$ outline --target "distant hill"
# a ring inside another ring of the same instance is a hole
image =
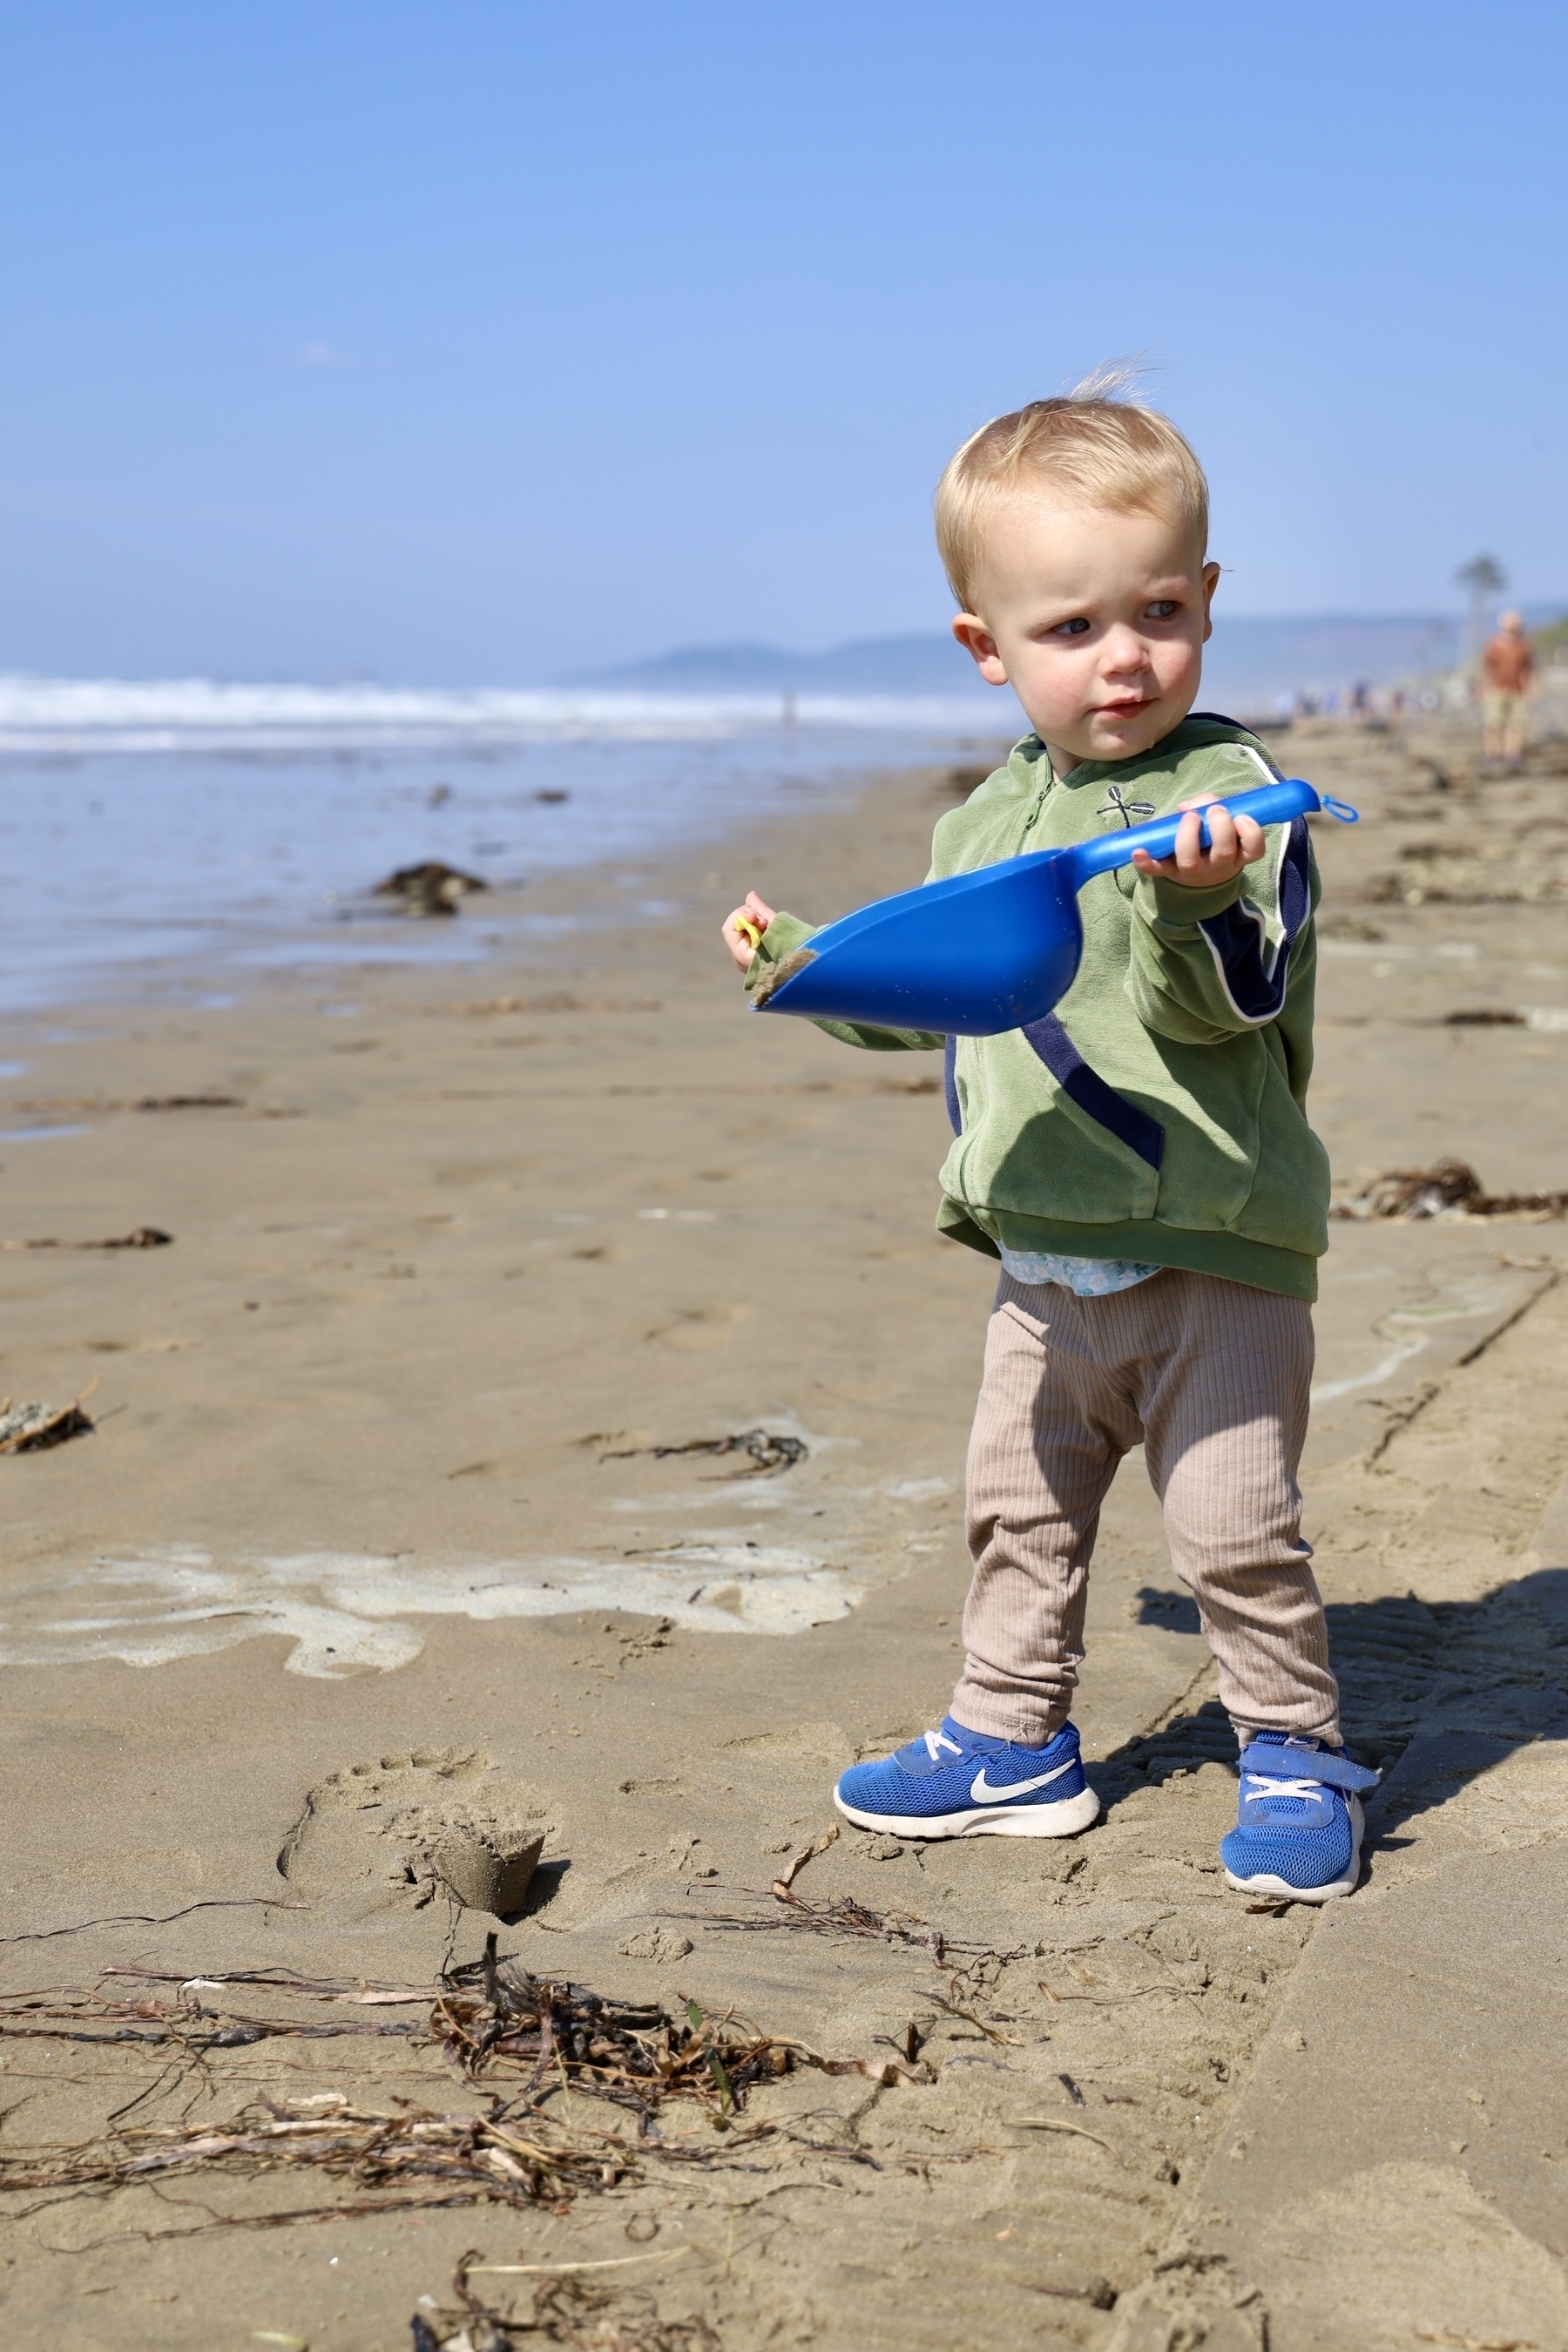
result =
[[[1460,658],[1464,624],[1449,615],[1218,617],[1205,658],[1204,698],[1259,703],[1287,693],[1348,687],[1359,681],[1370,686],[1403,677],[1451,670]]]
[[[640,661],[565,678],[562,684],[671,693],[772,693],[784,690],[834,696],[951,696],[971,690],[983,697],[990,691],[978,677],[973,663],[951,637],[932,634],[856,641],[819,654],[798,653],[752,642],[684,648]]]
[[[1206,706],[1259,709],[1284,692],[1336,688],[1453,668],[1461,655],[1462,622],[1452,615],[1220,617],[1205,655],[1202,698]],[[687,648],[561,681],[570,685],[679,694],[799,693],[808,695],[952,698],[971,693],[982,704],[989,694],[968,659],[948,636],[933,634],[855,641],[827,651],[807,654],[750,642]],[[1531,617],[1552,618],[1562,607],[1537,607]]]

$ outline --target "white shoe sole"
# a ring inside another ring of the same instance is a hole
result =
[[[847,1805],[835,1790],[833,1802],[840,1814],[856,1826],[910,1840],[935,1840],[986,1834],[1045,1838],[1070,1837],[1089,1826],[1100,1816],[1100,1801],[1092,1789],[1086,1788],[1080,1794],[1045,1804],[997,1807],[916,1820],[897,1816],[879,1816]]]
[[[1225,1874],[1228,1885],[1237,1891],[1276,1895],[1301,1903],[1321,1903],[1352,1894],[1359,1882],[1361,1872],[1361,1854],[1364,1828],[1364,1814],[1359,1799],[1350,1796],[1345,1800],[1352,1831],[1352,1853],[1346,1874],[1337,1881],[1314,1888],[1298,1888],[1276,1874],[1261,1873],[1244,1879],[1226,1869]]]

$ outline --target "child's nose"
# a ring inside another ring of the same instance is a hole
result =
[[[1123,625],[1117,625],[1109,632],[1105,642],[1102,658],[1107,671],[1115,676],[1139,674],[1149,667],[1147,647],[1140,636]]]

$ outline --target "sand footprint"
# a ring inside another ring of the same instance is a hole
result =
[[[748,1318],[752,1310],[746,1306],[723,1303],[675,1310],[674,1319],[647,1332],[649,1341],[689,1351],[706,1352],[727,1346],[735,1335],[734,1327]]]
[[[509,1916],[521,1909],[548,1829],[550,1804],[542,1791],[510,1778],[478,1750],[417,1749],[346,1767],[312,1787],[278,1855],[278,1869],[293,1889],[311,1901],[382,1894],[386,1906],[420,1907],[444,1891],[467,1906]]]

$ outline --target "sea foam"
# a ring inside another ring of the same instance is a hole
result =
[[[538,688],[433,689],[379,686],[229,683],[197,677],[168,680],[60,679],[0,675],[0,753],[305,751],[477,746],[588,740],[655,741],[713,740],[783,726],[786,706],[780,695],[703,696]],[[984,713],[972,698],[806,696],[787,705],[788,718],[795,729],[913,732],[972,731]]]

